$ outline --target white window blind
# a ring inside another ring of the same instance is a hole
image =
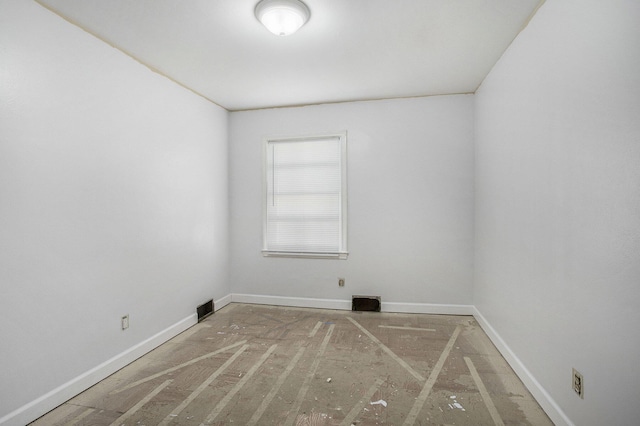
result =
[[[305,138],[267,139],[265,145],[264,183],[264,244],[263,251],[264,255],[347,258],[346,231],[346,134],[326,136]]]

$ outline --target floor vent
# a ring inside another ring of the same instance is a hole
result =
[[[364,311],[381,312],[381,296],[352,296],[352,311]]]
[[[209,316],[214,312],[214,307],[213,300],[209,300],[209,301],[197,307],[197,310],[198,322],[200,322]]]

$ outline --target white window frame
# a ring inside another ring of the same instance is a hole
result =
[[[265,137],[263,143],[263,197],[262,201],[263,213],[263,245],[262,254],[266,257],[282,257],[305,258],[334,259],[347,259],[348,255],[347,244],[347,131],[338,133],[322,134],[309,136],[287,137]],[[268,173],[270,173],[268,165],[269,146],[273,143],[284,142],[298,142],[338,138],[340,145],[341,190],[340,197],[340,211],[339,248],[337,252],[291,251],[279,251],[268,248],[268,214],[267,210],[269,189],[268,186]]]

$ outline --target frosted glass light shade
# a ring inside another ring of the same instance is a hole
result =
[[[262,0],[257,5],[255,9],[255,14],[258,20],[271,32],[276,35],[281,36],[289,35],[295,32],[307,22],[310,16],[310,12],[307,6],[299,0]]]

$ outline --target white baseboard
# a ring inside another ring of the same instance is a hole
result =
[[[214,305],[214,312],[232,303],[232,294],[229,294],[217,300],[215,300]]]
[[[504,358],[539,404],[556,426],[575,426],[572,422],[548,393],[529,371],[526,367],[474,305],[474,317]]]
[[[347,310],[351,309],[351,300],[327,299],[308,298],[296,297],[272,296],[261,295],[245,294],[232,293],[232,302],[282,306],[308,308],[317,308],[328,309]]]
[[[136,345],[117,355],[88,371],[51,391],[35,400],[0,418],[0,425],[7,426],[22,426],[38,418],[82,392],[160,345],[175,336],[189,328],[198,322],[196,313],[174,324]]]
[[[450,315],[473,315],[474,311],[473,305],[436,304],[416,303],[382,302],[382,312],[407,313],[441,314]]]
[[[327,309],[348,310],[352,309],[352,300],[329,299],[309,298],[259,295],[235,293],[231,295],[233,302],[296,307],[318,308]],[[473,315],[474,310],[472,305],[427,304],[419,303],[409,303],[387,302],[382,301],[381,311],[385,312],[410,313],[448,314],[453,315]]]

